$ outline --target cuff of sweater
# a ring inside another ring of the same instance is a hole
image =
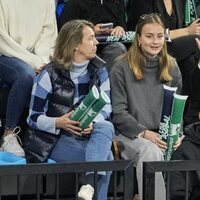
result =
[[[138,135],[137,138],[144,138],[145,137],[146,129]]]
[[[145,127],[141,126],[129,126],[129,130],[125,130],[120,134],[122,134],[130,139],[132,139],[132,140],[138,137],[138,135],[146,130]]]

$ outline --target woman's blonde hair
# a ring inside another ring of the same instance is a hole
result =
[[[51,60],[55,62],[60,65],[63,65],[65,69],[69,69],[71,66],[73,61],[75,49],[78,45],[82,43],[83,35],[83,31],[84,27],[88,26],[94,30],[94,26],[92,23],[85,20],[72,20],[68,22],[67,22],[61,29],[56,40],[54,52],[52,58],[51,56]]]
[[[157,23],[161,25],[166,32],[165,27],[159,15],[155,13],[151,14],[146,14],[141,16],[136,27],[136,32],[135,37],[132,44],[127,52],[124,57],[127,57],[130,68],[133,72],[137,80],[141,80],[144,79],[143,70],[143,68],[146,64],[146,57],[139,44],[138,39],[138,35],[141,35],[142,28],[143,28],[145,24],[150,24]],[[162,81],[168,81],[172,80],[172,78],[169,72],[169,69],[173,66],[175,61],[173,57],[170,56],[167,52],[166,40],[164,43],[162,50],[161,50],[159,59],[160,71],[159,79]]]

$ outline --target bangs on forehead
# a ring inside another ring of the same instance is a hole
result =
[[[159,34],[164,34],[165,32],[165,30],[162,25],[156,22],[154,23],[148,23],[143,26],[141,30],[141,34],[144,30],[145,29],[147,30],[147,34],[149,32],[150,33],[160,31],[159,32]],[[159,27],[155,29],[156,28],[151,25],[154,25],[159,26]],[[159,29],[161,28],[162,30],[159,31]],[[148,29],[147,27],[148,25]]]
[[[164,30],[165,33],[165,27],[160,17],[161,15],[157,13],[153,13],[151,14],[147,14],[140,16],[136,27],[136,33],[140,34],[143,27],[147,24],[152,24],[156,23],[160,25]]]

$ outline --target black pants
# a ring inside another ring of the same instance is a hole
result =
[[[106,63],[108,71],[109,72],[110,72],[113,65],[117,57],[126,52],[127,50],[124,44],[119,42],[112,42],[114,43],[100,44],[99,44],[97,48],[98,48],[97,53],[99,57],[103,59]]]

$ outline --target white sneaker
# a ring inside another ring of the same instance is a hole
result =
[[[83,185],[80,189],[78,193],[78,200],[92,200],[94,193],[94,189],[91,185],[87,184],[88,185]]]
[[[3,137],[2,140],[2,144],[0,150],[0,151],[4,151],[9,152],[21,157],[25,157],[25,153],[22,147],[21,146],[22,143],[18,135],[17,135],[21,130],[21,128],[20,127],[16,127],[13,131],[13,133]],[[19,139],[19,142],[18,141]],[[20,144],[19,143],[20,142]]]

